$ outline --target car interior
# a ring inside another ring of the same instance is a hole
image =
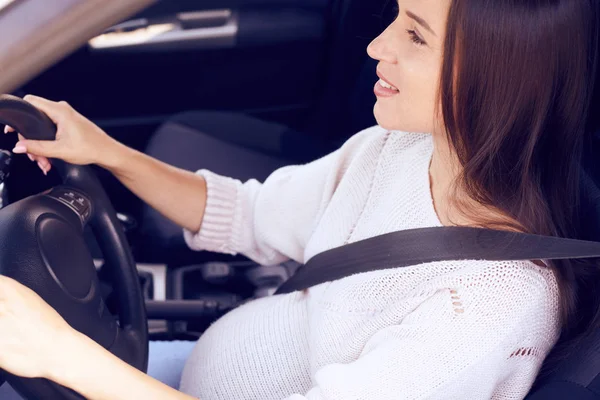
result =
[[[96,0],[12,0],[0,7],[0,89],[19,98],[31,93],[57,101],[63,99],[118,140],[174,166],[193,171],[203,168],[242,180],[263,180],[278,167],[309,162],[334,150],[355,133],[376,123],[372,114],[376,62],[367,57],[366,47],[393,19],[394,2],[384,0]],[[253,299],[271,295],[301,266],[294,262],[264,267],[244,257],[188,250],[181,230],[135,197],[106,171],[91,167],[106,192],[135,261],[147,316],[149,340],[196,340],[212,322],[233,308]],[[528,399],[600,399],[600,332],[542,383],[537,382]],[[46,177],[26,157],[13,155],[0,194],[2,208],[58,186],[65,180],[58,167]],[[97,234],[86,227],[85,243],[92,255],[106,306],[116,316],[123,305],[115,294],[122,289],[115,285],[106,244],[97,240]],[[584,239],[600,241],[600,164],[587,155],[582,211],[588,216]],[[596,117],[600,97],[597,89],[591,112],[589,155],[600,150],[600,119]],[[0,136],[0,149],[13,149],[15,135]],[[215,150],[208,159],[195,156],[208,144]]]

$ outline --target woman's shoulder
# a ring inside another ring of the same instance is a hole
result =
[[[388,142],[393,143],[394,147],[400,150],[408,149],[420,145],[433,145],[431,138],[431,135],[423,133],[417,133],[394,130],[389,130],[379,125],[375,125],[364,129],[356,133],[346,140],[342,146],[342,149],[346,148],[347,149],[361,147],[367,144],[377,142],[386,143]]]
[[[383,154],[390,156],[385,160],[411,160],[429,156],[433,147],[433,143],[430,135],[398,131],[388,130],[378,125],[376,125],[358,132],[345,141],[335,152],[329,154],[326,158],[337,160],[337,164],[332,169],[338,172],[344,172],[349,169],[352,164],[357,164],[366,163],[370,165],[380,159]],[[365,170],[362,166],[358,170]]]

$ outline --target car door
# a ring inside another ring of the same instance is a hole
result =
[[[66,100],[85,115],[102,125],[115,129],[124,128],[128,131],[153,126],[174,113],[194,109],[212,109],[237,111],[290,124],[302,116],[317,94],[327,48],[327,22],[330,14],[331,0],[163,0],[107,30],[74,53],[21,87],[18,94],[33,93],[53,99]]]

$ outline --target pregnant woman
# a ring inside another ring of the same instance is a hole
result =
[[[190,173],[167,165],[120,144],[65,103],[29,96],[25,99],[49,115],[59,127],[55,142],[18,141],[14,153],[26,153],[47,173],[54,157],[76,164],[96,164],[110,171],[138,196],[182,228],[190,248],[246,256],[265,265],[291,259],[302,263],[328,249],[393,231],[434,226],[470,226],[578,238],[576,199],[594,66],[595,22],[591,0],[398,0],[398,16],[366,50],[378,63],[374,113],[378,124],[351,137],[340,149],[311,163],[278,168],[262,184],[256,180],[241,181],[206,170]],[[577,314],[582,298],[575,295],[578,285],[597,276],[588,276],[571,262],[462,260],[438,262],[359,274],[294,293],[263,298],[238,307],[212,325],[189,352],[178,390],[130,367],[70,326],[31,290],[7,278],[0,278],[0,367],[21,376],[48,378],[95,400],[142,399],[378,400],[399,399],[514,399],[526,396],[552,347],[575,341],[573,333],[598,326]]]

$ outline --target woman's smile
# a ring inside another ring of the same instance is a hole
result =
[[[374,88],[374,92],[377,97],[390,97],[395,95],[399,93],[399,89],[398,89],[393,85],[387,81],[385,79],[378,71],[377,74],[380,78],[378,82],[377,81]]]

